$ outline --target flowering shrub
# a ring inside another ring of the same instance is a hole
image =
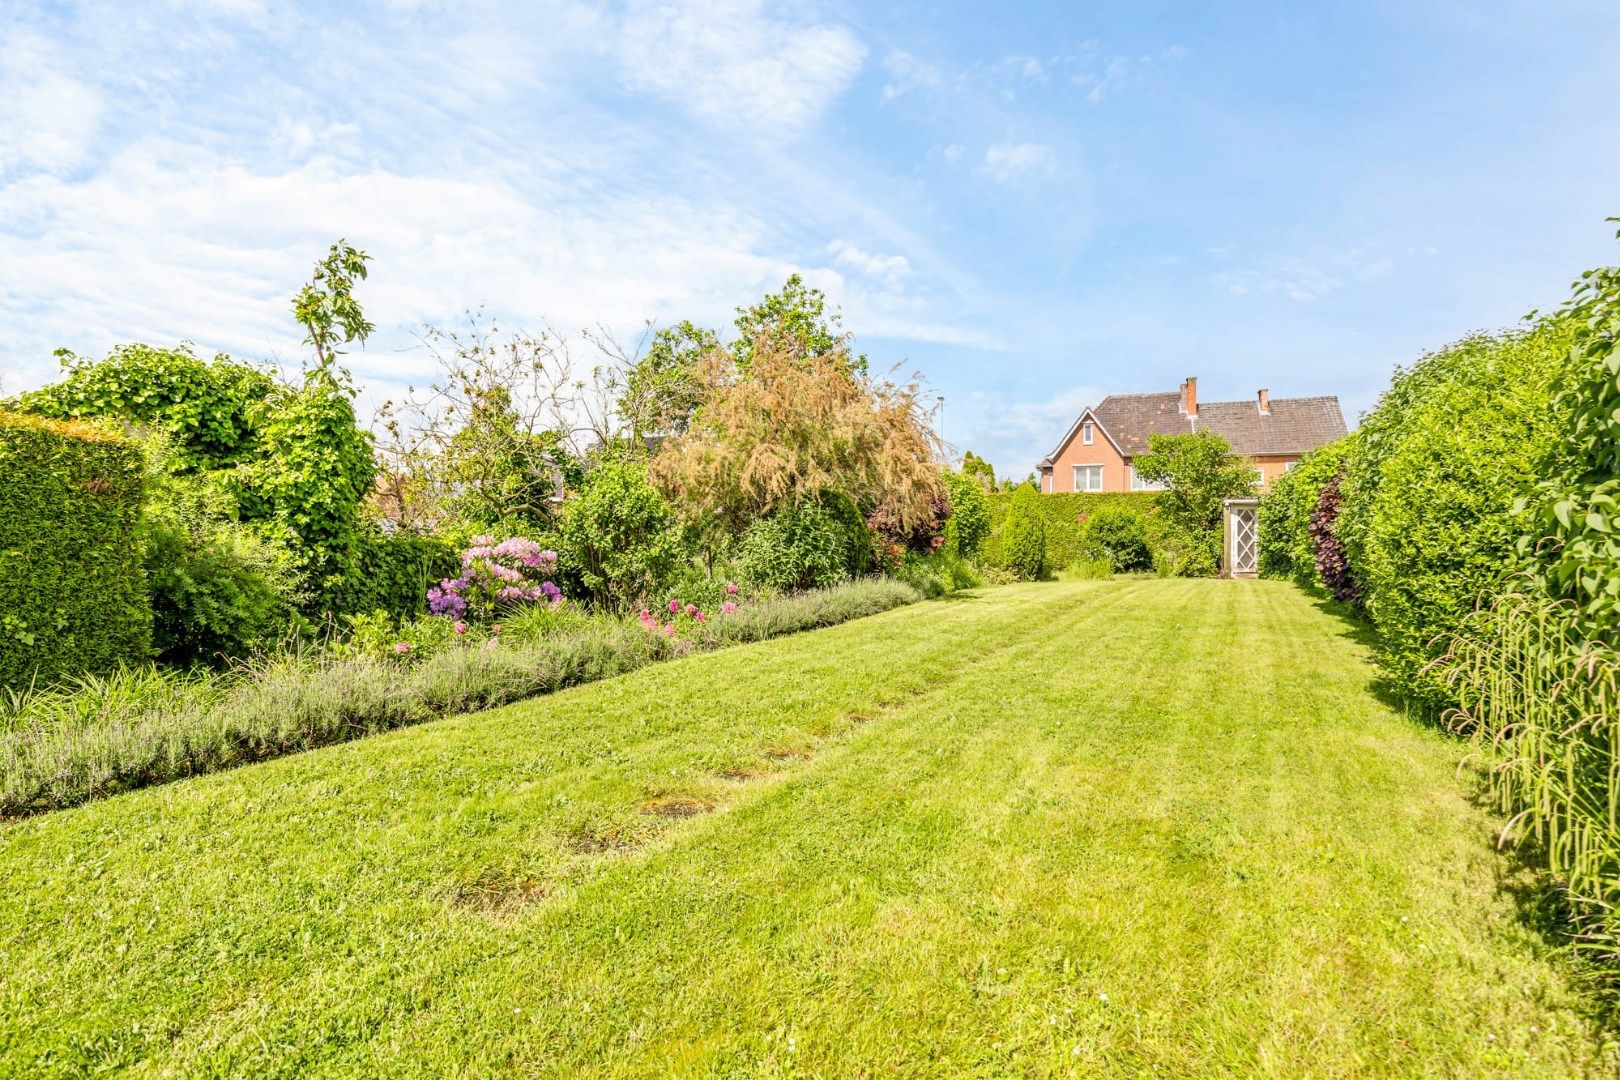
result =
[[[457,620],[489,618],[501,609],[527,603],[546,602],[556,604],[562,601],[562,591],[548,576],[555,567],[558,557],[556,551],[544,550],[534,541],[516,537],[496,543],[492,537],[474,537],[473,546],[461,554],[462,572],[459,577],[441,581],[440,585],[428,590],[427,597],[430,612]]]

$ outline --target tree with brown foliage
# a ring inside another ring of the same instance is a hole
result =
[[[711,348],[699,368],[705,401],[686,432],[665,442],[652,465],[653,478],[691,523],[703,529],[739,530],[753,520],[835,491],[847,495],[867,510],[882,503],[898,523],[910,529],[932,519],[944,494],[939,462],[944,447],[926,420],[919,384],[875,379],[853,368],[844,341],[827,350],[810,350],[792,335],[759,333],[744,371],[729,352]]]

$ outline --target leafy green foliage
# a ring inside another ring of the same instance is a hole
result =
[[[283,390],[270,401],[262,431],[263,454],[240,470],[245,517],[261,521],[269,536],[294,550],[313,590],[311,599],[316,610],[338,608],[338,599],[355,584],[363,523],[360,506],[372,488],[376,470],[370,434],[358,426],[353,406],[353,387],[346,374],[336,368],[318,367],[306,372],[303,387]]]
[[[276,384],[267,372],[219,353],[211,362],[198,358],[187,343],[170,350],[139,343],[115,347],[101,362],[80,358],[64,350],[58,353],[66,376],[62,381],[22,395],[15,404],[19,411],[62,419],[118,418],[162,435],[172,444],[175,467],[184,470],[226,469],[250,457],[257,449],[256,411],[259,403],[271,394]]]
[[[293,307],[294,319],[306,328],[305,343],[314,347],[318,368],[329,368],[340,353],[338,346],[357,340],[364,342],[375,327],[366,319],[353,291],[355,283],[366,278],[369,256],[341,239],[332,245],[327,256],[316,264],[311,281],[294,298]]]
[[[1568,416],[1549,407],[1550,391],[1567,362],[1575,328],[1569,319],[1551,318],[1519,331],[1474,335],[1426,357],[1397,375],[1377,406],[1363,420],[1341,484],[1343,502],[1335,527],[1378,634],[1383,660],[1416,704],[1436,712],[1454,702],[1454,693],[1429,667],[1470,612],[1502,591],[1513,569],[1515,546],[1523,524],[1512,513],[1515,500],[1529,492],[1536,470],[1568,427]]]
[[[700,362],[707,353],[719,347],[719,339],[713,331],[684,320],[676,326],[663,328],[654,334],[646,353],[629,368],[617,407],[634,437],[674,434],[687,430],[693,414],[704,399],[705,389],[699,370]]]
[[[1115,502],[1102,506],[1085,521],[1081,538],[1081,548],[1085,559],[1103,561],[1113,573],[1120,573],[1150,570],[1153,566],[1146,518],[1138,509],[1138,505]]]
[[[645,464],[622,456],[609,457],[586,476],[577,499],[570,503],[561,521],[561,553],[579,576],[592,601],[610,610],[622,611],[657,595],[677,576],[690,555],[681,526],[669,504],[649,481]]]
[[[944,477],[950,505],[950,515],[945,526],[945,545],[948,550],[963,558],[972,558],[977,555],[990,531],[990,513],[985,490],[976,475],[967,473],[965,463],[962,473],[945,470]]]
[[[1223,500],[1254,495],[1254,469],[1248,461],[1233,454],[1225,439],[1209,431],[1193,433],[1149,436],[1149,453],[1134,458],[1136,473],[1146,481],[1168,485],[1156,504],[1155,533],[1161,556],[1155,563],[1160,572],[1183,576],[1205,576],[1218,570],[1223,523]]]
[[[1550,596],[1573,603],[1584,635],[1613,641],[1620,626],[1620,344],[1620,266],[1588,270],[1577,283],[1562,317],[1574,328],[1568,363],[1558,377],[1551,415],[1561,427],[1547,456],[1537,466],[1543,479],[1530,502],[1529,532],[1521,546],[1521,555],[1532,555]]]
[[[1046,527],[1040,504],[1043,497],[1032,485],[1019,487],[1013,494],[1002,526],[1004,534],[1001,545],[1004,566],[1020,580],[1037,580],[1044,577],[1047,569],[1046,554]]]
[[[384,613],[396,621],[423,613],[427,589],[444,579],[455,576],[460,570],[459,552],[455,544],[441,536],[404,529],[384,532],[368,522],[356,536],[353,570],[345,576],[332,598],[332,610],[336,613]]]
[[[1301,458],[1294,468],[1275,479],[1261,499],[1259,510],[1259,540],[1260,572],[1262,576],[1293,579],[1308,585],[1321,584],[1315,570],[1315,552],[1310,531],[1312,516],[1317,509],[1323,486],[1338,473],[1347,455],[1352,453],[1356,434],[1352,434],[1339,441],[1312,451]]]
[[[976,480],[984,491],[996,491],[996,479],[993,465],[970,450],[964,453],[962,465],[960,471],[961,475]]]
[[[50,683],[81,672],[100,672],[148,657],[153,616],[142,569],[139,533],[144,468],[137,446],[89,424],[0,412],[0,579],[7,583],[7,602],[0,616],[0,688]]]
[[[866,518],[854,500],[841,492],[823,491],[819,499],[820,507],[831,516],[843,533],[842,543],[847,555],[846,569],[849,577],[858,578],[873,571],[875,563],[875,538]]]
[[[848,579],[856,553],[852,548],[854,539],[845,521],[819,501],[807,500],[755,521],[744,533],[737,552],[739,574],[750,584],[783,591],[829,586]]]
[[[528,432],[511,403],[510,391],[503,387],[486,387],[477,389],[466,423],[450,437],[438,463],[437,481],[446,492],[447,507],[454,519],[474,529],[516,534],[550,530],[554,525],[557,474],[577,473],[556,431]]]
[[[237,519],[235,500],[229,491],[207,474],[183,474],[174,472],[170,447],[159,438],[147,442],[147,491],[141,531],[153,616],[153,650],[160,661],[181,665],[215,664],[265,649],[284,637],[296,619],[301,576],[292,554]]]
[[[1092,516],[1104,508],[1116,505],[1150,520],[1158,493],[1142,492],[1082,493],[1042,494],[1036,506],[1043,519],[1046,546],[1045,565],[1051,568],[1067,567],[1086,557],[1083,544],[1087,524]],[[1006,569],[1004,542],[1007,514],[1013,495],[1009,492],[996,491],[986,494],[990,523],[989,532],[980,549],[980,560],[984,565],[998,569]]]
[[[835,356],[843,369],[850,373],[865,374],[869,363],[864,354],[853,354],[844,347],[846,336],[838,310],[827,311],[825,295],[821,290],[806,285],[796,272],[788,278],[780,292],[768,295],[752,306],[739,309],[735,324],[738,335],[731,348],[737,368],[746,373],[752,365],[755,351],[762,340],[774,348],[783,349],[808,358]]]

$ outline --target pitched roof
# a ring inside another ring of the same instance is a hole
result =
[[[1227,440],[1235,453],[1246,456],[1300,454],[1340,438],[1348,431],[1336,396],[1270,399],[1270,413],[1261,414],[1256,400],[1199,403],[1196,420],[1180,413],[1180,392],[1172,391],[1162,393],[1111,395],[1087,411],[1124,456],[1131,457],[1147,452],[1149,435],[1190,433],[1199,430],[1213,431]],[[1051,457],[1056,459],[1079,427],[1078,420]]]

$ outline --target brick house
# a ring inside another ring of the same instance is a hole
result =
[[[1252,401],[1198,403],[1196,378],[1187,378],[1178,391],[1109,396],[1080,414],[1055,451],[1037,465],[1043,493],[1085,491],[1120,492],[1156,489],[1136,475],[1132,458],[1147,452],[1149,435],[1211,431],[1225,438],[1234,452],[1250,459],[1255,464],[1257,490],[1262,490],[1311,450],[1342,437],[1348,431],[1336,396],[1272,399],[1263,388]]]

